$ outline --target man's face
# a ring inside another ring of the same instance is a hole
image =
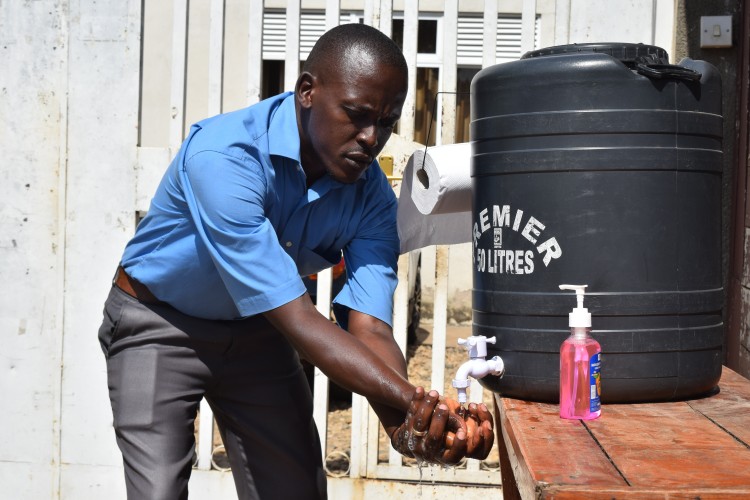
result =
[[[406,94],[406,77],[394,66],[366,64],[366,59],[353,63],[342,62],[339,67],[331,69],[330,73],[314,79],[307,96],[308,120],[303,120],[302,163],[308,176],[315,179],[326,173],[342,183],[352,183],[359,179],[376,158],[389,138],[400,115]]]

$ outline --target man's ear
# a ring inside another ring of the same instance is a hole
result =
[[[312,104],[312,96],[316,81],[315,77],[308,72],[302,72],[298,78],[295,87],[295,94],[298,102],[302,108],[310,108]]]

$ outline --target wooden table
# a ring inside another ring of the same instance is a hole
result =
[[[685,499],[717,500],[732,499],[750,499],[750,382],[724,366],[717,394],[704,398],[678,402],[641,404],[603,405],[600,419],[586,422],[560,419],[558,405],[529,402],[495,395],[495,409],[504,499]]]

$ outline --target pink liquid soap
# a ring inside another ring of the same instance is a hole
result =
[[[599,343],[588,335],[588,328],[580,327],[571,328],[571,335],[562,343],[560,351],[560,418],[572,419],[591,420],[598,418],[601,414],[600,398],[601,394],[601,378],[600,374],[601,358],[601,349]]]

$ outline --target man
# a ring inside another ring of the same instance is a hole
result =
[[[424,461],[452,464],[464,457],[486,458],[493,441],[491,416],[484,405],[473,406],[466,421],[454,414],[455,404],[439,400],[438,392],[413,387],[406,379],[406,363],[392,336],[391,319],[399,245],[396,227],[396,198],[375,160],[399,119],[407,88],[407,68],[401,52],[391,40],[370,26],[351,24],[332,29],[315,44],[293,93],[273,97],[246,109],[207,119],[194,126],[159,186],[148,213],[125,250],[109,296],[99,337],[106,357],[116,436],[124,461],[129,498],[185,498],[191,468],[194,420],[200,399],[205,396],[213,409],[226,447],[240,498],[323,498],[327,495],[319,442],[312,415],[312,398],[297,354],[317,366],[338,384],[369,399],[397,451]],[[336,299],[335,310],[341,329],[315,310],[300,277],[336,264],[343,250],[347,265],[347,284]]]

